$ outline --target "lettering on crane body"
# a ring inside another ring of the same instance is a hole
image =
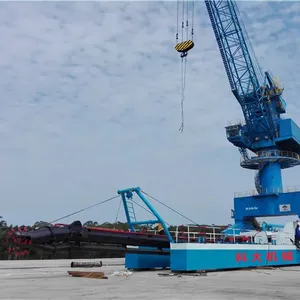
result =
[[[254,206],[255,207],[251,206],[253,207],[246,207],[245,210],[258,210],[258,207]]]
[[[237,263],[256,262],[268,262],[289,261],[293,261],[293,252],[291,251],[283,251],[279,252],[273,251],[266,251],[264,252],[255,252],[250,254],[245,252],[240,252],[236,253],[235,258]]]

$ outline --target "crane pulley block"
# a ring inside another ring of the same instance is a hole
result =
[[[192,40],[188,40],[186,41],[181,42],[177,44],[176,44],[175,48],[178,52],[182,52],[183,53],[187,52],[193,48],[194,46],[194,42]]]

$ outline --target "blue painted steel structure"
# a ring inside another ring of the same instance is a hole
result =
[[[233,215],[235,224],[223,232],[231,238],[231,242],[216,244],[209,243],[179,244],[171,244],[171,258],[170,263],[172,271],[185,271],[227,269],[270,265],[274,266],[300,264],[300,251],[293,245],[294,233],[294,227],[292,223],[286,225],[281,232],[275,229],[276,225],[264,223],[259,228],[255,218],[260,217],[295,215],[300,215],[300,192],[283,192],[281,170],[300,165],[300,128],[290,119],[282,119],[280,115],[286,112],[286,104],[282,96],[283,90],[275,81],[269,72],[261,73],[253,51],[242,23],[237,5],[234,1],[206,1],[205,3],[232,92],[242,108],[245,124],[240,123],[226,127],[227,139],[238,148],[242,156],[241,166],[248,169],[256,170],[255,183],[257,193],[253,195],[235,197]],[[244,243],[242,238],[239,242],[234,240],[236,235],[246,238]],[[249,155],[248,149],[253,155]]]
[[[234,1],[205,1],[205,3],[226,72],[230,85],[233,94],[240,104],[245,120],[245,125],[240,123],[226,127],[227,139],[240,150],[242,157],[241,166],[248,169],[256,170],[255,183],[258,195],[247,197],[235,197],[234,202],[234,212],[235,226],[239,228],[254,229],[253,221],[255,217],[267,216],[300,215],[300,193],[283,193],[281,169],[293,167],[300,164],[300,128],[290,119],[281,119],[281,114],[286,113],[286,103],[282,97],[283,89],[275,81],[269,72],[262,74],[244,28],[237,5]],[[253,152],[254,156],[249,156],[247,149]]]
[[[161,224],[171,244],[174,242],[166,224],[163,219],[154,208],[146,198],[143,194],[140,187],[136,187],[134,188],[130,188],[117,191],[121,196],[126,217],[130,230],[134,232],[136,231],[135,225]],[[165,268],[170,267],[170,256],[166,256],[151,254],[137,254],[127,253],[125,256],[125,267],[129,269],[136,269],[140,270],[145,269],[161,268]],[[136,218],[134,207],[134,201],[133,199],[135,193],[139,198],[147,207],[152,214],[156,219],[139,221]],[[144,249],[156,250],[157,249],[146,247],[140,247]]]
[[[253,267],[272,266],[278,266],[295,265],[299,264],[300,258],[300,251],[295,249],[295,246],[284,246],[286,247],[269,245],[227,244],[189,244],[185,250],[179,243],[171,250],[171,258],[170,262],[172,271],[177,272],[183,271],[210,270],[232,269]]]
[[[138,225],[161,224],[170,242],[173,242],[173,240],[172,236],[171,236],[167,226],[162,218],[146,198],[142,193],[140,187],[135,187],[137,188],[131,188],[120,190],[119,189],[117,193],[121,195],[126,216],[127,222],[131,231],[135,232],[136,230],[134,226]],[[136,218],[133,205],[133,196],[135,192],[137,195],[148,208],[151,213],[157,218],[152,220],[137,221]]]
[[[258,232],[255,217],[296,215],[300,216],[300,192],[283,192],[281,170],[300,165],[300,128],[290,119],[282,119],[281,115],[286,112],[286,103],[282,97],[283,89],[278,85],[269,72],[262,74],[242,23],[237,5],[234,1],[205,1],[205,3],[232,92],[242,108],[245,124],[240,123],[226,127],[227,139],[238,148],[242,156],[241,167],[256,171],[255,178],[255,186],[257,191],[255,195],[235,197],[233,215],[235,224],[223,233],[231,237],[237,234],[247,239],[230,242],[223,240],[218,243],[208,243],[199,238],[198,242],[190,243],[178,243],[174,242],[163,220],[142,194],[140,188],[127,189],[118,192],[122,197],[127,220],[131,230],[135,230],[133,225],[161,223],[170,241],[170,257],[166,258],[147,255],[131,254],[126,254],[126,268],[139,269],[170,266],[172,271],[185,271],[227,269],[271,265],[288,265],[300,263],[300,252],[293,243],[294,233],[294,224],[287,224],[281,233],[277,230],[283,227],[273,224],[263,223]],[[128,202],[132,197],[134,191],[155,216],[157,220],[136,221]],[[253,152],[251,156],[248,151]]]

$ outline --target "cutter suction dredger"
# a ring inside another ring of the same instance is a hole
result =
[[[168,227],[162,218],[145,196],[145,193],[138,187],[117,191],[121,198],[129,230],[121,230],[83,226],[80,221],[75,221],[71,224],[55,224],[34,230],[28,231],[15,232],[14,236],[20,248],[33,248],[52,253],[77,250],[83,251],[92,251],[125,252],[126,267],[130,269],[140,269],[166,268],[170,267],[170,246],[174,241],[179,243],[194,242],[200,239],[195,231],[192,235],[179,231],[180,227],[174,232],[169,231]],[[152,219],[138,221],[136,217],[135,209],[136,205],[142,208],[152,215]],[[140,229],[142,225],[157,225],[158,230]],[[142,202],[139,205],[138,201]]]
[[[55,252],[80,249],[82,251],[97,251],[101,250],[113,252],[113,251],[129,253],[152,254],[160,261],[164,259],[159,256],[169,256],[170,244],[173,240],[172,236],[163,220],[145,197],[139,187],[117,191],[121,197],[129,229],[129,230],[121,230],[93,227],[82,226],[81,221],[76,221],[71,224],[55,224],[27,232],[16,232],[20,247],[37,248],[49,252]],[[145,204],[144,206],[138,205],[147,210],[154,218],[151,220],[137,221],[134,208],[134,193]],[[137,225],[148,225],[157,224],[161,227],[160,234],[155,230],[145,230],[137,231]],[[187,239],[183,236],[180,241],[185,242]]]
[[[245,268],[259,266],[269,266],[299,264],[300,258],[300,252],[293,242],[294,230],[295,226],[294,222],[289,222],[284,226],[280,225],[255,222],[256,229],[239,229],[232,227],[226,229],[214,226],[205,226],[195,225],[178,226],[175,231],[169,231],[164,220],[151,204],[145,195],[157,200],[144,192],[138,187],[118,191],[122,201],[129,228],[129,231],[83,226],[79,220],[68,225],[62,224],[56,224],[27,232],[16,232],[20,247],[40,249],[47,252],[54,252],[75,250],[86,251],[97,251],[101,250],[111,252],[115,251],[125,253],[125,265],[127,269],[141,270],[159,268],[169,268],[175,272]],[[143,206],[153,215],[153,219],[137,221],[135,210],[135,206]],[[144,225],[146,224],[158,224],[161,230],[156,231],[145,231],[137,229],[137,225]]]

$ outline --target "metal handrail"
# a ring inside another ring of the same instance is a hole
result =
[[[205,232],[201,233],[204,234],[208,237],[210,241],[216,242],[217,237],[221,237],[225,235],[226,234],[220,233],[216,233],[215,231],[216,229],[220,229],[223,227],[217,226],[203,226],[183,225],[178,225],[175,231],[169,231],[171,235],[175,233],[175,240],[177,244],[180,237],[180,236],[184,235],[188,235],[188,243],[190,243],[192,238],[196,239],[200,232],[191,232],[188,227],[193,228],[208,228],[213,230],[213,232]],[[234,244],[236,241],[236,237],[241,235],[240,232],[243,229],[239,228],[230,228],[231,231],[232,229],[232,234],[227,234],[227,235],[232,237]],[[177,230],[182,226],[187,227],[187,231],[181,231]],[[157,235],[157,230],[148,230],[148,232],[152,232]],[[256,237],[254,236],[251,237],[252,242],[253,242],[252,238]]]
[[[241,126],[245,125],[245,121],[241,119],[237,119],[236,121],[230,120],[227,121],[227,126],[233,126],[238,125],[236,126],[243,125]]]
[[[216,235],[218,235],[222,236],[224,234],[220,233],[216,233],[216,229],[222,229],[222,227],[218,226],[210,226],[192,225],[187,225],[181,224],[176,227],[175,235],[175,239],[177,243],[178,241],[180,233],[181,234],[187,234],[188,242],[189,243],[191,238],[192,238],[196,239],[196,235],[197,236],[202,232],[194,232],[190,231],[190,228],[200,228],[211,229],[214,231],[212,232],[204,232],[201,234],[209,235],[209,237],[210,241],[213,237],[214,243],[216,239]],[[187,227],[187,231],[185,232],[179,231],[180,226],[181,227]]]
[[[278,188],[270,189],[264,189],[262,194],[274,194],[285,193],[300,192],[300,185],[296,185],[298,186],[290,186],[282,189]],[[249,191],[239,192],[235,192],[234,195],[235,198],[250,197],[250,196],[261,195],[254,189],[253,189]]]
[[[291,151],[277,150],[267,150],[265,151],[258,151],[255,156],[251,156],[249,159],[249,160],[262,157],[267,157],[265,158],[274,157],[284,157],[293,158],[299,160],[300,160],[300,155],[299,155],[296,153]],[[246,161],[245,160],[242,156],[240,159],[240,162]]]

